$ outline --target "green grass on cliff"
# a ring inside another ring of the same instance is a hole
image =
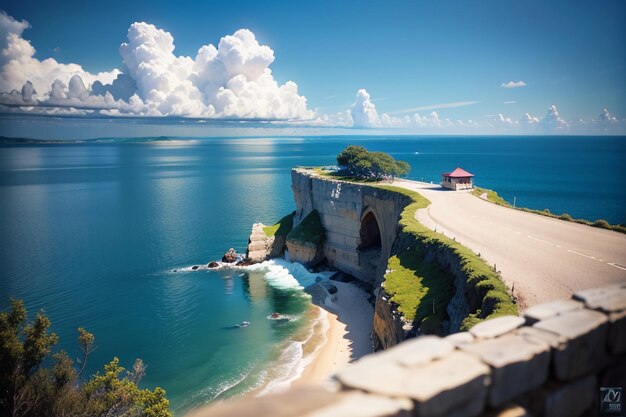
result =
[[[286,237],[288,233],[292,230],[293,226],[293,218],[295,211],[281,218],[276,224],[269,226],[262,227],[266,236],[270,237],[274,236],[281,237]]]
[[[437,251],[450,251],[458,260],[467,279],[468,294],[478,302],[473,312],[462,322],[462,330],[468,329],[480,321],[505,315],[518,315],[518,309],[499,275],[476,254],[468,248],[457,242],[427,228],[417,221],[414,216],[416,211],[430,205],[430,201],[417,192],[393,186],[378,185],[383,189],[406,195],[412,202],[404,208],[400,218],[401,233],[406,242],[410,242],[405,250],[404,246],[389,259],[387,269],[392,270],[386,275],[385,286],[386,290],[406,318],[419,321],[429,317],[429,309],[432,314],[432,299],[435,299],[435,317],[442,320],[445,315],[445,309],[452,296],[450,275],[431,264],[421,261],[428,250]]]
[[[325,239],[325,231],[321,223],[321,219],[317,210],[313,210],[292,230],[287,234],[287,240],[292,242],[303,243],[310,242],[316,245],[316,246],[322,244]]]
[[[314,168],[314,172],[319,175],[325,178],[357,183],[376,183],[381,181],[374,178],[361,178],[356,176],[352,176],[343,174],[338,171],[334,170],[327,170],[319,168]]]
[[[510,208],[541,215],[557,219],[586,225],[599,228],[611,230],[622,233],[626,233],[626,225],[611,225],[606,220],[600,219],[593,222],[583,219],[576,219],[567,213],[559,214],[551,213],[548,209],[538,210],[522,207],[514,207],[501,197],[495,191],[481,188],[475,187],[471,194],[480,197],[484,194],[486,194],[487,200],[495,204]]]
[[[392,271],[387,276],[385,282],[385,290],[392,296],[391,300],[398,305],[398,309],[406,319],[420,324],[426,319],[431,320],[436,319],[440,323],[446,319],[447,305],[454,294],[453,277],[450,273],[446,271],[436,262],[423,262],[416,252],[415,248],[403,249],[389,259],[387,268]],[[437,330],[432,333],[439,333]]]
[[[475,187],[471,193],[476,196],[480,197],[484,194],[486,194],[486,199],[491,202],[495,204],[507,207],[511,207],[508,202],[498,195],[495,191],[481,188]]]
[[[386,268],[391,271],[385,275],[385,289],[404,317],[418,325],[423,333],[438,333],[442,322],[447,319],[447,306],[454,294],[454,277],[434,261],[423,261],[427,252],[451,252],[467,279],[466,290],[472,312],[462,321],[461,330],[467,330],[480,321],[506,315],[518,315],[518,309],[499,274],[474,252],[457,242],[427,228],[417,221],[414,216],[417,210],[428,207],[432,202],[417,192],[390,185],[384,185],[379,182],[370,186],[401,194],[408,198],[410,203],[403,209],[399,223],[401,227],[397,242],[406,244],[397,245],[392,252]],[[353,182],[362,182],[323,170],[316,170],[315,173],[323,177]],[[493,191],[492,197],[498,195]],[[433,313],[433,299],[435,312]]]

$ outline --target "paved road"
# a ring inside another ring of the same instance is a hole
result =
[[[415,217],[423,224],[457,240],[481,255],[491,265],[495,264],[510,289],[514,282],[516,296],[521,296],[524,305],[529,306],[557,299],[569,298],[574,291],[618,283],[626,283],[626,234],[609,231],[498,206],[465,192],[444,191],[439,186],[403,180],[398,180],[393,184],[417,191],[433,202],[427,209],[418,210]]]

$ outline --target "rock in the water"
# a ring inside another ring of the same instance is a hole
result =
[[[198,265],[194,265],[193,267],[192,265],[192,270],[196,270],[200,267]]]
[[[207,264],[208,269],[209,268],[215,268],[219,266],[218,262],[212,261]]]
[[[238,258],[238,254],[236,252],[233,248],[230,248],[224,255],[222,259],[222,262],[232,263],[236,262]]]

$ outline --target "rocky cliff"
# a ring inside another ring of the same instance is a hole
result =
[[[290,249],[291,258],[309,265],[318,260],[321,252],[328,264],[371,285],[376,296],[373,341],[377,349],[386,349],[418,334],[447,334],[458,331],[486,318],[506,314],[517,314],[517,307],[512,304],[506,289],[495,272],[489,269],[479,257],[457,243],[423,227],[414,218],[418,198],[430,204],[421,197],[398,189],[341,181],[326,176],[322,173],[305,169],[293,169],[292,174],[292,186],[296,207],[294,218],[294,230],[313,213],[317,215],[326,235],[323,244],[305,246],[302,241]],[[411,286],[412,280],[422,287],[411,293],[411,288],[402,295],[385,288],[390,274],[399,273],[391,269],[389,260],[392,256],[396,258],[407,282],[402,284],[406,288]],[[406,298],[423,297],[412,302]],[[407,305],[417,310],[406,311]]]

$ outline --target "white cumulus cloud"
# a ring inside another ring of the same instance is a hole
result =
[[[547,130],[551,131],[558,130],[562,130],[568,127],[568,122],[561,118],[557,108],[555,105],[551,105],[548,109],[547,114],[539,121]]]
[[[53,82],[58,79],[67,84],[73,75],[79,75],[82,79],[90,84],[97,80],[109,83],[117,76],[119,70],[115,69],[109,72],[104,72],[96,74],[92,74],[84,70],[79,64],[61,64],[51,57],[42,61],[34,58],[35,50],[28,40],[22,37],[22,32],[30,26],[27,21],[19,21],[0,10],[0,91],[6,93],[13,91],[20,91],[25,84],[30,81],[35,91],[41,93],[49,91]]]
[[[521,124],[526,125],[530,125],[537,124],[541,121],[540,120],[539,118],[531,115],[527,112],[521,117],[520,122]]]
[[[522,80],[515,82],[514,81],[510,81],[506,83],[502,83],[501,86],[503,88],[518,88],[527,86],[527,84]]]
[[[618,123],[618,122],[617,118],[612,115],[605,107],[599,117],[599,119],[600,123],[605,124],[613,124]]]
[[[351,116],[353,120],[353,127],[375,127],[380,126],[380,120],[374,103],[371,101],[369,93],[364,89],[359,89],[357,92],[356,100],[351,109]]]
[[[132,23],[127,34],[128,40],[119,47],[124,68],[92,75],[77,64],[62,64],[51,58],[40,61],[34,57],[35,49],[21,34],[30,26],[26,21],[18,21],[2,12],[0,18],[0,103],[13,106],[67,107],[99,110],[108,115],[182,116],[216,118],[285,119],[312,119],[316,114],[307,108],[307,98],[298,94],[298,86],[292,80],[281,85],[274,80],[270,67],[274,60],[274,53],[269,46],[261,45],[251,31],[243,29],[221,39],[217,47],[211,44],[201,46],[195,58],[175,55],[174,37],[169,33],[145,22]]]

